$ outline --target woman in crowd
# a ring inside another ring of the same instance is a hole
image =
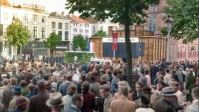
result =
[[[186,89],[190,91],[189,92],[186,96],[186,101],[192,101],[193,99],[192,98],[191,91],[194,87],[194,83],[196,82],[196,79],[193,75],[192,70],[191,72],[190,70],[189,75],[187,78],[187,82]]]
[[[65,99],[66,99],[67,103],[66,101],[66,104],[64,104],[64,110],[70,109],[68,108],[71,106],[72,102],[72,97],[76,92],[77,94],[77,86],[73,84],[72,84],[68,87],[67,91],[67,95],[62,97]]]

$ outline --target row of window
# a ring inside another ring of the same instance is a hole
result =
[[[38,31],[38,28],[37,27],[33,27],[33,34],[32,34],[34,38],[35,38],[39,37],[37,36],[38,32],[37,34]],[[45,36],[46,30],[46,29],[47,28],[43,27],[41,29],[41,38],[45,38],[46,34]],[[27,26],[24,28],[27,28],[26,30],[28,30],[28,28]]]
[[[51,26],[52,24],[51,28],[53,29],[56,29],[56,22],[52,22]],[[64,29],[67,30],[69,30],[69,23],[65,23]],[[62,23],[58,23],[58,29],[62,29],[63,26]]]
[[[90,26],[86,24],[84,25],[85,24],[73,23],[73,26],[77,26],[84,27],[88,27]]]
[[[64,39],[67,40],[68,40],[68,35],[69,35],[68,31],[64,31]],[[58,31],[58,35],[61,39],[62,41],[63,31]],[[51,31],[56,33],[56,31],[54,30]]]
[[[42,16],[42,19],[40,20],[38,20],[38,16],[37,15],[33,15],[33,19],[31,19],[35,22],[41,21],[42,22],[46,22],[46,16]],[[24,14],[23,19],[23,21],[28,21],[28,14]],[[8,13],[4,12],[4,20],[8,20]],[[13,17],[17,17],[17,14],[13,14]]]
[[[73,31],[75,33],[77,33],[78,31],[78,29],[74,28]],[[83,33],[83,29],[80,29],[79,32],[81,33]],[[85,33],[89,33],[89,30],[85,30]]]
[[[194,58],[199,57],[198,52],[189,52],[188,54],[189,56],[188,57],[190,58]],[[186,56],[186,52],[178,52],[178,58],[188,58]]]

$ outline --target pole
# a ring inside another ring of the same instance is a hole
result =
[[[115,61],[115,50],[113,50],[113,58]]]
[[[170,25],[168,29],[167,42],[167,62],[170,62],[170,35],[171,27]]]

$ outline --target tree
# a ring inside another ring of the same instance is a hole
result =
[[[130,35],[130,31],[129,26],[134,24],[135,23],[140,24],[145,22],[145,17],[147,17],[147,15],[144,10],[146,10],[148,9],[150,4],[158,4],[160,0],[67,0],[66,7],[66,8],[70,10],[71,11],[68,12],[73,13],[76,11],[77,11],[81,14],[80,16],[81,18],[85,18],[91,16],[95,16],[98,20],[102,20],[103,21],[106,19],[111,18],[111,22],[123,24],[125,27],[125,40],[127,56],[127,80],[130,86],[132,86],[132,59],[131,48]]]
[[[56,32],[52,32],[48,38],[47,37],[47,41],[44,40],[44,45],[45,47],[50,49],[50,55],[52,56],[55,48],[57,44],[59,44],[61,42],[61,38],[56,34],[54,33]]]
[[[100,30],[94,34],[93,37],[106,37],[107,35],[105,31],[101,30]]]
[[[166,15],[167,14],[171,15],[174,20],[174,24],[172,26],[171,32],[171,36],[175,38],[173,39],[183,39],[184,44],[185,43],[190,42],[198,38],[199,29],[198,28],[199,24],[198,19],[199,21],[199,12],[198,14],[199,7],[198,0],[167,0],[167,2],[168,6],[163,9],[163,11]],[[163,36],[166,36],[168,32],[167,28],[165,27],[163,27],[159,29],[162,32]]]
[[[20,46],[25,45],[27,44],[30,37],[30,34],[23,25],[23,24],[19,19],[14,17],[12,23],[7,27],[5,39],[6,37],[8,44],[13,46],[14,47],[14,51],[15,59],[17,58],[17,48]]]
[[[79,46],[81,49],[82,50],[87,50],[87,42],[89,42],[85,39],[84,38],[82,35],[76,35],[78,36],[74,36],[73,40],[71,45],[72,45],[74,49],[77,49]]]

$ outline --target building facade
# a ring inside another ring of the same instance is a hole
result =
[[[50,29],[49,29],[51,33],[54,32],[59,36],[60,36],[61,40],[61,43],[57,45],[55,50],[55,54],[64,53],[62,52],[67,51],[69,50],[69,46],[71,41],[70,34],[70,25],[71,19],[68,15],[64,15],[64,12],[60,13],[56,12],[52,12],[49,16],[49,19]]]

